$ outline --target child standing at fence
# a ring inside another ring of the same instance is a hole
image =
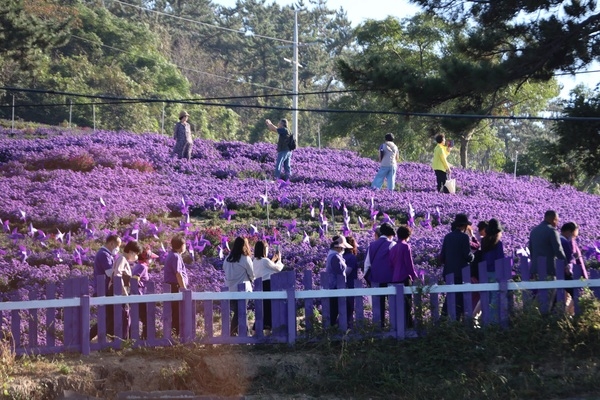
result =
[[[135,290],[133,290],[133,284],[131,295],[141,295],[145,294],[145,290],[146,284],[149,280],[148,267],[153,258],[157,257],[147,246],[139,256],[136,264],[132,269],[132,279],[137,282],[137,286]],[[139,339],[145,340],[147,337],[147,304],[143,303],[140,303],[139,308],[139,318],[142,325],[142,334]],[[138,327],[132,327],[132,329],[138,329]]]
[[[164,283],[169,284],[171,293],[179,293],[180,289],[187,289],[188,281],[187,271],[181,255],[186,251],[186,244],[184,239],[179,236],[174,236],[171,241],[171,251],[169,252],[165,261],[164,274]],[[172,320],[172,330],[174,330],[176,336],[178,336],[180,331],[179,327],[179,303],[175,301],[171,302]]]
[[[390,250],[390,259],[393,271],[392,281],[395,283],[400,283],[406,286],[411,286],[413,281],[417,279],[417,275],[414,266],[410,244],[407,243],[412,231],[408,226],[402,225],[397,230],[398,243]],[[412,306],[412,295],[405,295],[405,324],[406,328],[412,328],[413,322],[411,314]]]

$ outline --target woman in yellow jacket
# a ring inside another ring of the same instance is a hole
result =
[[[450,165],[447,161],[447,157],[450,152],[450,147],[446,146],[446,142],[444,134],[438,134],[435,139],[437,143],[435,148],[432,162],[432,166],[434,170],[436,176],[437,184],[437,191],[441,193],[442,189],[444,193],[448,193],[448,190],[445,186],[446,181],[450,172]]]

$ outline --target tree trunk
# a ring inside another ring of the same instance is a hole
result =
[[[468,147],[470,140],[469,138],[464,138],[463,136],[460,141],[460,161],[462,168],[467,168],[468,158]]]

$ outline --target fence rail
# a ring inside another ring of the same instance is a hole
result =
[[[453,275],[446,276],[446,284],[407,287],[399,285],[365,288],[356,280],[354,289],[333,289],[313,288],[310,272],[303,274],[304,290],[295,290],[295,272],[284,272],[272,275],[270,292],[262,292],[260,281],[255,282],[255,292],[195,292],[188,290],[172,294],[167,286],[157,294],[151,281],[148,285],[147,294],[126,296],[119,294],[120,281],[115,282],[115,296],[105,296],[103,277],[97,281],[98,297],[90,297],[88,278],[73,278],[65,282],[63,299],[56,299],[56,284],[47,285],[45,296],[30,291],[28,300],[15,298],[0,304],[1,329],[0,338],[10,340],[17,354],[40,354],[72,351],[86,354],[109,347],[136,346],[162,346],[194,342],[212,344],[294,343],[299,338],[310,338],[337,323],[337,329],[340,334],[359,326],[371,326],[373,334],[401,339],[414,332],[410,329],[415,309],[426,310],[425,318],[434,321],[444,314],[453,319],[460,317],[472,318],[477,296],[481,301],[481,324],[497,323],[507,326],[510,309],[522,306],[528,301],[536,301],[542,312],[548,312],[558,304],[565,304],[567,290],[572,292],[575,313],[579,312],[577,303],[582,288],[588,288],[600,298],[600,271],[590,271],[589,279],[581,279],[581,269],[575,266],[572,280],[564,280],[564,265],[558,260],[556,280],[527,281],[529,265],[526,259],[521,259],[518,268],[523,281],[516,282],[511,279],[512,259],[497,260],[495,274],[499,281],[488,283],[470,283],[470,268],[462,270],[464,284],[455,284]],[[250,335],[247,301],[254,301],[254,335]],[[230,312],[237,310],[239,332],[232,336]],[[479,269],[480,281],[487,282],[487,266],[483,262]],[[265,311],[270,308],[272,320],[266,320]],[[262,329],[268,326],[272,328],[270,335]],[[342,276],[337,287],[345,287]],[[132,280],[132,290],[136,289],[137,280]],[[322,273],[321,282],[327,282],[326,276]],[[514,296],[514,292],[521,292],[524,296]],[[540,260],[539,266],[547,265]]]

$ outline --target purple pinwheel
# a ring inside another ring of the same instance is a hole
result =
[[[371,209],[370,212],[370,218],[375,222],[377,217],[379,213],[379,211],[374,209]]]
[[[288,223],[284,223],[284,225],[287,229],[289,233],[293,233],[297,232],[297,222],[295,219]]]
[[[193,261],[194,259],[195,261],[195,251],[191,241],[187,241],[186,244],[186,248],[189,254],[191,255]]]
[[[149,225],[148,223],[148,228],[149,232],[154,238],[159,239],[159,237],[158,235],[160,231],[156,224],[150,223]]]
[[[345,204],[344,203],[342,207],[343,213],[343,215],[344,219],[348,218],[349,215],[348,210]]]
[[[431,223],[431,219],[430,214],[428,211],[425,218],[422,222],[421,220],[421,226],[425,228],[425,229],[432,230],[433,228]]]
[[[351,228],[346,225],[345,224],[342,228],[342,235],[345,236],[350,236],[352,233]]]
[[[131,232],[130,234],[134,237],[136,241],[139,241],[139,224],[135,224],[132,228]]]
[[[332,206],[339,210],[340,209],[342,205],[341,200],[340,198],[333,198],[332,201]]]
[[[88,239],[93,239],[94,237],[94,230],[91,228],[87,228],[83,230],[85,232]]]
[[[229,209],[225,207],[222,216],[221,214],[221,218],[225,219],[229,222],[231,221],[231,217],[237,213],[237,212],[233,210],[229,210]]]
[[[88,227],[88,223],[89,223],[88,219],[84,216],[82,219],[81,224],[82,222],[82,228],[85,229]]]
[[[37,229],[33,227],[32,223],[30,223],[29,228],[29,230],[28,235],[33,238],[34,237],[38,230]]]
[[[23,245],[19,245],[19,253],[22,258],[21,261],[24,262],[26,261],[28,257],[28,253],[27,248]]]
[[[309,210],[310,208],[310,214],[311,218],[314,218],[315,216],[315,209],[313,205],[311,203]]]
[[[515,251],[516,256],[529,258],[530,256],[530,252],[528,248],[526,246],[525,248],[521,247]]]
[[[159,260],[162,264],[165,261],[168,253],[164,245],[165,244],[161,242],[161,247],[159,251],[158,252]]]
[[[319,226],[318,230],[319,236],[322,240],[325,236],[325,231],[322,226]]]
[[[311,243],[310,242],[310,239],[307,233],[305,232],[307,231],[304,231],[303,236],[302,243],[307,244]]]
[[[327,217],[322,213],[320,213],[319,216],[319,222],[321,225],[326,224],[327,224]]]
[[[26,212],[24,211],[19,209],[20,218],[24,223],[26,220]]]
[[[370,201],[370,209],[373,210],[375,209],[374,202],[374,198],[375,197],[371,196]]]
[[[322,197],[319,203],[319,210],[321,214],[324,212],[324,198]]]
[[[229,251],[230,251],[228,237],[226,236],[221,236],[221,242],[219,247],[222,249],[226,249]]]
[[[215,210],[225,207],[225,204],[223,196],[218,195],[208,200],[213,204],[214,211]]]
[[[106,210],[106,204],[103,198],[101,196],[99,200],[100,203],[102,212],[105,212]]]
[[[436,206],[435,212],[434,215],[436,220],[439,226],[440,223],[441,225],[441,216],[440,212],[439,207]]]
[[[15,242],[15,243],[19,240],[23,239],[25,237],[24,235],[19,233],[16,227],[15,227],[12,232],[10,236],[9,234],[9,238]]]
[[[279,198],[277,198],[281,205],[287,205],[291,203],[291,201],[285,194],[283,195],[277,197]]]
[[[181,198],[180,207],[180,212],[183,214],[189,214],[189,207],[193,205],[194,203],[188,200],[187,202],[184,198],[184,197]]]
[[[302,194],[300,194],[297,205],[298,205],[298,208],[302,208],[303,202]]]
[[[58,248],[53,251],[54,257],[57,262],[61,263],[63,262],[62,253],[62,249]]]
[[[83,264],[81,255],[79,249],[76,248],[73,253],[73,262],[78,265],[82,265]]]
[[[279,190],[283,190],[288,189],[290,185],[290,181],[289,180],[285,181],[281,179],[279,179],[277,180],[278,188]]]
[[[250,225],[250,229],[249,231],[250,235],[254,236],[258,235],[258,229],[255,225],[251,224]]]
[[[189,233],[189,229],[192,225],[190,221],[190,217],[189,214],[186,214],[185,217],[186,218],[181,220],[183,221],[180,221],[180,225],[179,230],[184,232],[187,235]]]
[[[393,226],[395,226],[395,222],[388,214],[384,213],[382,213],[383,217],[381,223],[388,223],[392,225]]]
[[[413,227],[415,226],[414,222],[415,212],[410,202],[408,204],[408,215],[409,217],[407,222],[408,226]]]
[[[203,235],[198,238],[197,234],[196,237],[194,241],[193,248],[198,252],[202,252],[206,247],[211,245],[209,240],[205,239]]]
[[[56,234],[55,239],[57,241],[63,242],[65,234],[63,233],[58,229],[57,228],[58,233]]]
[[[221,258],[221,261],[224,257],[224,250],[222,246],[220,245],[217,247],[218,251],[218,256],[220,260]]]
[[[360,229],[364,229],[364,223],[361,217],[359,215],[358,218],[358,222]]]
[[[5,233],[9,233],[10,231],[9,220],[5,220],[3,223],[3,229]]]
[[[264,195],[260,195],[260,203],[263,207],[268,205],[269,203],[268,196],[266,192]]]

